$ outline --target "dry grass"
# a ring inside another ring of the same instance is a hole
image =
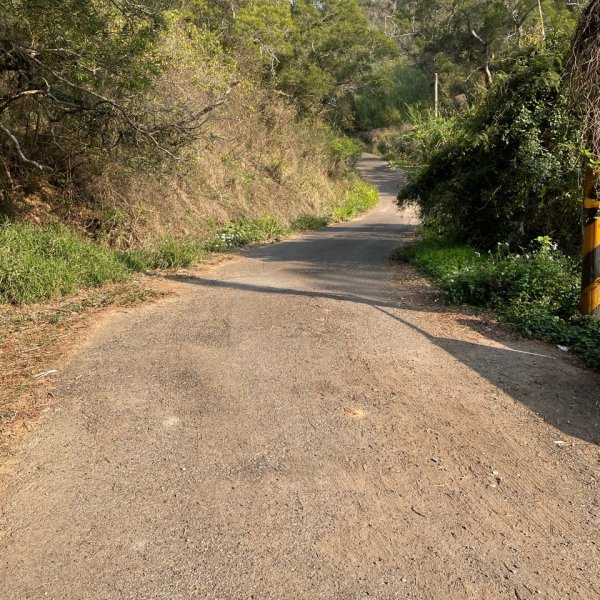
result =
[[[259,88],[251,89],[239,87],[228,105],[207,126],[206,133],[189,152],[189,161],[162,172],[141,170],[134,174],[116,164],[108,167],[92,183],[96,198],[96,212],[101,232],[112,244],[122,247],[133,247],[154,241],[166,233],[176,236],[189,236],[205,239],[221,226],[231,221],[252,220],[268,215],[285,224],[301,213],[320,214],[326,212],[344,193],[344,185],[330,176],[331,159],[327,155],[327,131],[316,122],[313,127],[298,122],[294,111],[275,95]]]

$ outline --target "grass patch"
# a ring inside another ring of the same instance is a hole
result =
[[[556,249],[548,238],[538,238],[535,248],[519,253],[509,253],[505,246],[500,246],[495,253],[481,254],[471,247],[425,237],[414,245],[394,251],[391,258],[413,264],[436,281],[444,301],[449,304],[466,304],[489,308],[495,311],[503,321],[510,324],[523,335],[566,346],[583,357],[589,366],[600,370],[600,322],[579,315],[579,265]]]
[[[346,193],[344,199],[339,205],[334,207],[331,212],[331,217],[333,221],[347,221],[376,206],[378,202],[378,194],[376,189],[371,185],[357,178],[353,183],[351,188]]]
[[[72,292],[77,289],[99,286],[106,282],[123,280],[128,274],[128,269],[116,252],[98,245],[82,237],[64,225],[53,225],[42,227],[26,223],[0,223],[0,303],[22,304],[37,302]]]
[[[327,226],[331,221],[331,217],[322,215],[301,214],[290,223],[290,231],[299,232],[318,229]]]
[[[242,222],[233,222],[219,229],[204,245],[204,249],[209,252],[224,252],[237,249],[248,245],[254,243],[269,241],[277,241],[288,232],[287,228],[272,217],[263,217],[265,218]]]
[[[162,237],[152,249],[138,249],[119,254],[121,259],[131,271],[143,271],[159,269],[186,268],[201,261],[205,254],[203,246],[193,239],[187,238],[177,238],[170,235]]]
[[[204,254],[202,246],[193,240],[166,236],[160,239],[151,250],[139,249],[126,252],[119,252],[93,242],[64,225],[57,224],[42,227],[31,224],[5,222],[0,225],[0,303],[20,305],[36,303],[71,294],[77,290],[97,287],[110,282],[124,281],[134,272],[163,268],[187,267],[200,261]]]
[[[349,220],[377,204],[378,196],[374,187],[356,179],[344,196],[344,200],[327,215],[301,214],[288,225],[284,225],[271,216],[243,222],[231,223],[221,228],[207,241],[165,235],[151,247],[122,252],[97,244],[64,225],[37,226],[32,224],[3,222],[0,226],[0,304],[30,304],[53,299],[76,291],[126,279],[134,272],[189,267],[201,261],[207,252],[227,252],[258,242],[277,241],[289,233],[319,228],[332,222]]]

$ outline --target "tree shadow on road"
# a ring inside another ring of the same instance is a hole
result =
[[[475,319],[458,319],[457,324],[474,328],[492,344],[480,344],[458,339],[437,336],[391,311],[403,311],[414,310],[421,313],[428,310],[424,304],[414,307],[394,299],[386,300],[382,297],[363,296],[349,293],[302,290],[194,277],[170,276],[173,280],[204,287],[229,289],[244,293],[255,293],[316,298],[367,305],[384,314],[401,326],[417,332],[430,342],[479,374],[495,386],[543,418],[565,434],[600,445],[600,378],[591,371],[577,366],[559,356],[554,356],[551,346],[537,342],[501,340],[501,348],[493,334],[483,334],[476,325]],[[429,311],[444,312],[439,306],[430,306]],[[401,331],[390,328],[390,335],[401,335]]]
[[[600,445],[600,382],[598,377],[589,370],[579,367],[551,353],[551,347],[538,342],[514,342],[500,341],[503,347],[432,335],[420,327],[379,307],[375,307],[387,316],[412,329],[477,373],[501,390],[528,408],[565,434]],[[476,320],[461,318],[457,323],[477,330],[481,334]],[[495,336],[487,334],[487,339],[497,343]]]

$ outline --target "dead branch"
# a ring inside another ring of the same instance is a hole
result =
[[[21,148],[20,144],[18,140],[7,127],[0,123],[0,130],[7,136],[14,146],[17,153],[22,162],[26,164],[34,167],[40,170],[53,170],[49,167],[41,164],[37,162],[27,158],[24,154]]]

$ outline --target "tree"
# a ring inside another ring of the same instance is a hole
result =
[[[233,30],[236,43],[248,45],[256,51],[259,57],[259,62],[267,77],[274,76],[281,62],[292,54],[292,42],[295,31],[295,26],[292,16],[290,0],[249,0],[246,4],[240,7],[236,14],[233,24]]]
[[[427,163],[402,192],[402,201],[417,200],[425,223],[442,233],[485,250],[495,248],[498,243],[508,242],[512,248],[526,247],[536,236],[549,235],[569,251],[577,247],[579,233],[576,225],[579,208],[579,156],[576,150],[577,119],[564,92],[561,78],[566,46],[564,37],[546,41],[534,40],[522,48],[508,73],[497,76],[490,89],[481,90],[473,107],[459,114],[446,125],[449,135],[428,152]]]
[[[492,0],[485,2],[474,0],[401,0],[398,7],[397,22],[403,34],[399,37],[404,49],[422,69],[432,76],[434,72],[439,72],[448,95],[453,96],[460,93],[470,93],[475,87],[472,83],[483,82],[489,87],[496,71],[501,71],[506,61],[515,55],[529,36],[541,34],[539,0]],[[556,0],[542,0],[541,5],[545,20],[545,28],[548,33],[573,26],[576,18],[573,8],[566,3]]]
[[[359,5],[357,0],[295,0],[292,6],[292,16],[295,27],[291,41],[292,53],[280,63],[277,75],[277,84],[280,89],[295,99],[302,110],[332,113],[336,121],[344,126],[352,126],[352,95],[361,85],[364,75],[370,71],[373,62],[396,52],[393,43],[380,32],[370,26]]]
[[[206,105],[200,107],[174,102],[164,103],[151,93],[153,84],[166,68],[168,61],[157,49],[158,42],[168,29],[170,12],[179,7],[171,0],[150,0],[142,4],[128,0],[66,0],[9,0],[0,29],[0,132],[13,155],[29,166],[42,169],[53,160],[47,147],[55,147],[54,160],[60,160],[61,150],[88,152],[113,150],[120,146],[149,146],[173,157],[179,145],[197,132],[210,112],[226,99],[227,88]]]

